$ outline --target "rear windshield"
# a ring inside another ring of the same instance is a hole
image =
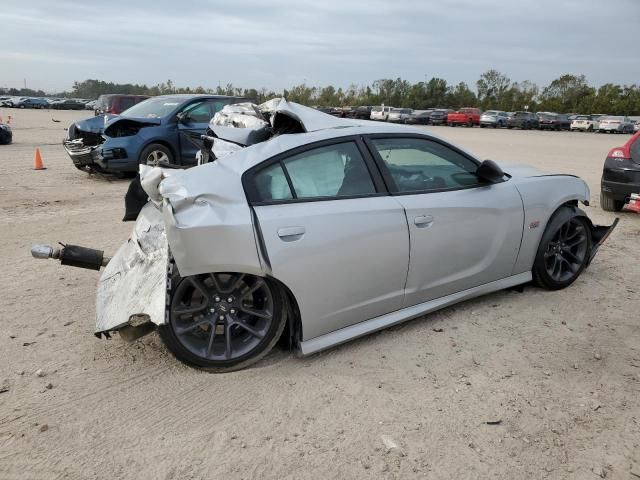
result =
[[[139,99],[135,97],[121,97],[119,104],[120,102],[119,108],[123,111],[131,107],[137,103],[138,103]]]
[[[124,116],[140,118],[162,118],[164,117],[176,109],[182,102],[176,99],[168,98],[152,98],[141,102],[126,110],[121,114]]]
[[[529,113],[525,112],[517,112],[512,116],[517,117],[528,117],[529,115]]]
[[[580,115],[576,117],[576,120],[591,120],[591,117],[587,115]]]
[[[602,120],[608,120],[619,121],[623,121],[624,119],[624,117],[620,116],[606,116],[608,117],[603,117]]]

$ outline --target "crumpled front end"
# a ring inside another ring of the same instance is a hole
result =
[[[117,251],[105,268],[98,283],[96,307],[96,335],[120,329],[141,320],[148,321],[158,325],[165,323],[165,300],[167,276],[168,244],[161,212],[151,201],[141,210],[130,238]]]

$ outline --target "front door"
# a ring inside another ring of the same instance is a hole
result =
[[[520,247],[523,225],[523,206],[518,192],[510,181],[494,184],[481,183],[475,175],[478,163],[463,153],[433,139],[414,137],[371,138],[369,144],[385,172],[390,188],[404,208],[410,234],[410,264],[406,287],[405,306],[413,305],[461,291],[510,276]]]
[[[401,308],[409,258],[409,236],[403,208],[396,199],[383,192],[382,182],[361,141],[351,139],[304,149],[267,162],[251,175],[252,201],[274,277],[288,286],[298,302],[303,324],[303,341]]]
[[[181,165],[196,165],[196,154],[199,149],[202,142],[200,137],[205,134],[210,121],[215,114],[231,101],[229,99],[206,99],[190,104],[183,109],[179,114],[178,129]]]

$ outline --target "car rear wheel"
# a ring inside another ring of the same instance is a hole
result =
[[[621,211],[624,205],[624,202],[616,200],[609,193],[601,191],[600,200],[600,204],[602,209],[606,211],[613,211],[617,212]]]
[[[181,277],[176,272],[172,277],[170,297],[168,323],[159,327],[159,333],[164,343],[177,359],[187,364],[218,373],[242,369],[256,362],[267,354],[278,341],[286,324],[285,298],[280,288],[268,279],[252,275],[239,273],[215,273]]]
[[[538,286],[550,290],[557,290],[567,287],[577,279],[587,265],[591,248],[591,233],[587,220],[572,209],[567,207],[562,207],[552,216],[542,237],[536,256],[532,272],[534,281]]]
[[[139,163],[145,165],[156,166],[164,164],[173,164],[173,154],[167,147],[161,144],[151,144],[142,151],[140,156]]]

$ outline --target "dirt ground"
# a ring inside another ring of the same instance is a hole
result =
[[[4,267],[0,288],[0,479],[261,479],[466,478],[535,479],[640,479],[640,215],[622,213],[619,227],[581,278],[564,292],[546,292],[528,285],[523,293],[506,291],[461,304],[307,358],[278,350],[247,371],[214,376],[184,366],[167,353],[155,333],[129,345],[117,337],[109,341],[93,337],[94,301],[97,273],[32,259],[28,251],[33,241],[77,243],[113,252],[127,237],[133,224],[121,222],[126,181],[87,175],[74,169],[60,144],[66,126],[86,112],[0,110],[0,116],[13,115],[14,145],[0,147],[0,258]],[[585,209],[596,223],[610,223],[615,216],[599,210],[599,180],[606,151],[624,142],[627,136],[436,127],[432,130],[485,158],[533,165],[546,170],[581,175],[591,186],[593,206]],[[32,171],[34,148],[40,146],[47,171]]]

